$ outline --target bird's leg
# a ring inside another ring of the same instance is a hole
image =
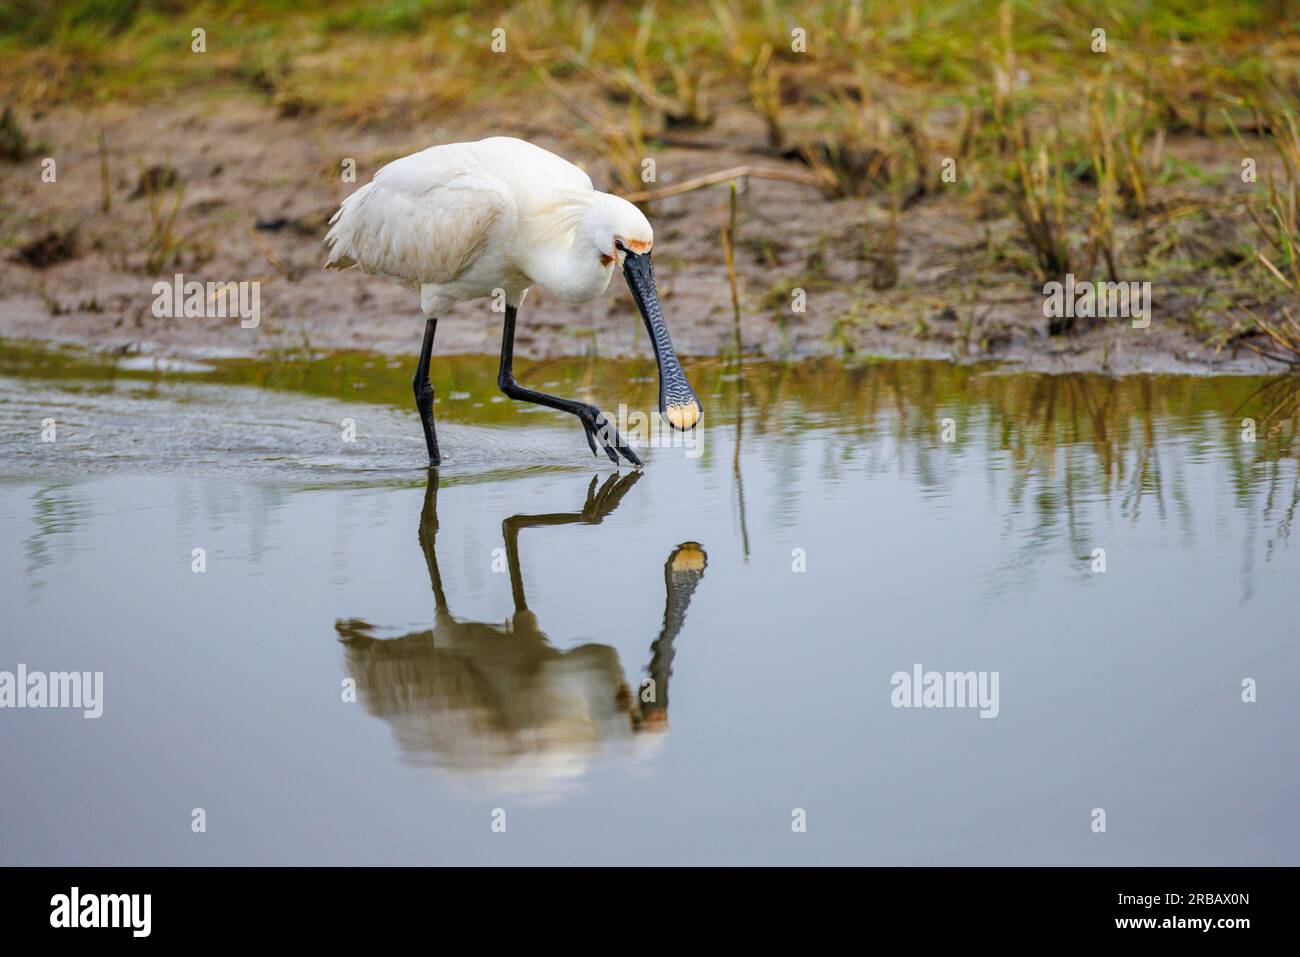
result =
[[[533,403],[573,414],[582,422],[592,454],[597,454],[597,439],[611,461],[618,464],[620,454],[635,466],[642,466],[641,460],[623,440],[601,410],[592,405],[547,394],[520,386],[512,376],[513,350],[517,307],[507,305],[505,318],[498,381],[499,389],[510,398]]]
[[[429,365],[437,322],[436,318],[428,318],[420,356],[413,381],[413,388],[417,407],[420,414],[428,452],[430,466],[437,466],[441,463],[433,415],[434,391],[429,378]]]

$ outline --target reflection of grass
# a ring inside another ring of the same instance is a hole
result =
[[[30,581],[29,588],[33,593],[45,586],[45,581],[35,575],[58,558],[67,560],[75,549],[78,537],[84,530],[90,511],[84,491],[75,485],[58,484],[37,488],[32,495],[32,516],[33,532],[23,541],[27,562],[25,572]]]
[[[164,378],[298,392],[315,396],[388,405],[404,409],[412,406],[410,382],[414,361],[365,352],[314,353],[309,350],[288,350],[253,359],[214,359],[203,362],[212,372],[163,373],[139,368],[122,369],[113,357],[69,348],[53,348],[40,344],[0,339],[0,375],[68,382],[156,381]],[[614,408],[623,401],[631,408],[657,408],[657,388],[652,360],[622,362],[594,357],[540,361],[518,360],[517,371],[522,382],[556,382],[555,390],[593,388]],[[437,357],[430,371],[439,401],[436,414],[441,419],[489,424],[517,422],[518,403],[489,401],[498,394],[496,358],[464,355]],[[469,398],[451,399],[466,393]]]
[[[1108,482],[1122,478],[1125,458],[1156,447],[1166,421],[1175,418],[1186,424],[1185,437],[1225,428],[1235,433],[1243,416],[1260,421],[1259,444],[1276,457],[1296,457],[1300,449],[1300,380],[1238,377],[992,374],[997,366],[952,366],[940,361],[880,361],[849,365],[838,359],[779,362],[751,359],[745,361],[746,415],[756,432],[782,433],[807,417],[842,428],[847,438],[871,436],[883,416],[892,416],[895,434],[924,455],[944,409],[987,418],[998,450],[1019,469],[1053,469],[1061,451],[1076,446],[1090,448]],[[205,360],[215,371],[177,375],[182,379],[295,391],[325,397],[354,399],[408,408],[412,361],[366,352],[310,353],[294,351],[262,358]],[[653,360],[591,357],[521,362],[520,379],[556,390],[586,388],[607,405],[652,408],[657,391]],[[0,339],[0,375],[64,381],[154,380],[160,373],[120,369],[111,356]],[[486,423],[513,421],[513,404],[487,401],[497,394],[495,357],[437,356],[431,370],[439,397],[468,392],[469,400],[439,403],[439,415]],[[733,418],[740,387],[732,358],[686,360],[688,375],[698,383],[709,383],[711,422],[721,424]],[[968,432],[959,427],[958,448]]]
[[[1165,465],[1184,461],[1188,448],[1219,448],[1240,508],[1262,509],[1281,536],[1288,535],[1300,497],[1300,377],[1283,378],[1002,374],[987,366],[953,366],[943,362],[887,361],[854,364],[832,359],[789,363],[746,359],[741,377],[732,358],[687,361],[687,371],[707,403],[705,427],[725,434],[743,418],[746,437],[779,437],[787,460],[798,461],[798,445],[820,428],[833,428],[846,457],[868,456],[868,467],[904,468],[928,486],[942,488],[957,480],[952,460],[977,441],[995,470],[1007,476],[1006,493],[1014,507],[1035,516],[1044,537],[1064,528],[1077,555],[1091,548],[1083,522],[1098,495],[1113,500],[1130,521],[1152,511],[1162,518],[1185,502],[1184,469]],[[410,410],[411,361],[367,353],[349,352],[210,361],[213,371],[167,376],[176,379],[283,390],[338,400],[369,402]],[[588,394],[606,410],[656,408],[657,387],[652,360],[564,359],[522,363],[520,380],[562,395]],[[491,357],[439,356],[432,365],[439,421],[526,427],[531,420],[518,402],[496,402],[496,360]],[[53,380],[69,384],[162,379],[159,373],[120,369],[111,358],[0,340],[0,375]],[[947,416],[957,421],[956,443],[939,442],[939,422]],[[1254,420],[1256,441],[1246,441],[1242,420]],[[706,459],[719,442],[706,440]],[[888,464],[873,459],[889,449]]]

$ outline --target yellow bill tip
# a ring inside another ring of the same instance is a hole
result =
[[[690,402],[685,404],[675,405],[671,404],[667,406],[665,414],[671,426],[678,431],[686,431],[694,427],[699,421],[701,417],[701,409],[697,402]]]

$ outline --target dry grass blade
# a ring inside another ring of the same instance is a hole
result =
[[[567,93],[539,64],[533,63],[533,71],[547,89],[590,128],[588,137],[593,147],[609,165],[615,179],[622,190],[633,190],[642,185],[642,164],[649,155],[642,130],[639,111],[634,104],[629,108],[628,124],[614,123],[582,105]]]
[[[728,223],[721,232],[721,236],[733,308],[733,325],[735,353],[738,361],[742,354],[741,314],[735,265],[736,220],[737,214],[737,188],[734,179],[729,186],[729,216]]]
[[[728,181],[749,178],[769,179],[807,185],[821,188],[823,182],[816,175],[792,170],[744,165],[725,169],[720,171],[692,178],[659,190],[631,192],[623,195],[629,202],[642,203],[675,196]]]
[[[156,185],[152,177],[144,176],[141,180],[148,206],[149,232],[144,242],[145,268],[148,273],[157,274],[180,260],[183,253],[188,250],[198,259],[206,258],[206,245],[196,239],[197,229],[183,234],[179,229],[180,216],[183,203],[184,190],[178,187],[171,191],[171,199],[168,203],[168,188]]]
[[[1017,192],[1015,198],[1016,213],[1035,255],[1041,280],[1063,276],[1071,270],[1065,211],[1065,191],[1059,163],[1055,160],[1054,138],[1038,148],[1032,160],[1024,146],[1022,131],[1017,143],[1015,162]]]

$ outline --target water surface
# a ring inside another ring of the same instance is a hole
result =
[[[0,864],[472,863],[1300,864],[1300,660],[1297,655],[1296,384],[1243,378],[1044,376],[930,363],[695,363],[687,367],[706,407],[701,448],[649,448],[643,474],[592,458],[575,421],[496,399],[494,360],[463,356],[434,363],[445,468],[431,478],[409,392],[410,363],[357,354],[158,368],[147,358],[116,362],[8,344],[0,346],[0,669],[103,671],[104,712],[96,721],[69,710],[0,710]],[[596,359],[520,365],[521,382],[617,408],[654,406],[653,365]],[[894,708],[891,678],[920,664],[926,670],[998,673],[997,717],[969,708]],[[1244,679],[1257,682],[1257,702],[1242,702]],[[191,830],[194,808],[206,812],[206,833]],[[1106,809],[1106,832],[1093,832],[1094,808]]]

